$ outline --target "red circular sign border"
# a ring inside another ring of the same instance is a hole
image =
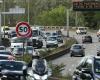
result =
[[[26,22],[19,22],[18,24],[17,22],[16,29],[17,35],[20,36],[24,37],[30,34],[31,29],[28,23]],[[23,35],[19,33],[18,29],[21,24],[22,26],[22,24],[26,25],[28,27],[28,31],[27,34]]]

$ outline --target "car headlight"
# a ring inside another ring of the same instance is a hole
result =
[[[36,74],[34,74],[34,78],[38,80],[40,79],[40,76]]]
[[[46,75],[45,75],[41,77],[43,79],[41,80],[46,80],[48,76]]]

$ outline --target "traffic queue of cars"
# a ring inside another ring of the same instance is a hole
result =
[[[76,44],[72,45],[71,49],[70,50],[70,55],[71,57],[77,55],[84,55],[85,57],[84,56],[80,62],[79,63],[77,67],[76,65],[76,68],[73,73],[72,78],[72,80],[100,80],[100,56],[99,58],[100,54],[100,46],[97,47],[97,56],[92,56],[94,55],[90,56],[92,55],[88,56],[90,55],[86,56],[85,55],[84,49],[85,49],[83,45],[85,43],[89,42],[90,43],[94,42],[93,41],[91,36],[89,35],[84,35],[82,38],[82,42],[83,44]],[[100,29],[97,33],[98,40],[100,41]],[[78,32],[82,32],[82,33],[79,34],[83,34],[84,33],[83,32],[84,31],[80,31]]]

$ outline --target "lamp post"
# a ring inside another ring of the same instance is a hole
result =
[[[28,4],[27,2],[28,6],[27,4],[28,8],[28,23],[30,23],[30,11],[29,4],[29,0],[27,0]]]
[[[69,9],[66,9],[66,20],[67,32],[67,37],[69,37]]]

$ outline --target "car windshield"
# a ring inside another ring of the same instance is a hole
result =
[[[95,59],[94,64],[94,69],[95,73],[99,73],[100,75],[100,59]]]
[[[5,50],[5,48],[4,47],[0,47],[0,50]]]
[[[22,70],[23,64],[20,62],[7,61],[0,61],[0,65],[3,69],[12,70],[10,71],[15,70],[19,71]]]
[[[11,54],[10,52],[0,52],[0,54],[8,55],[12,55]]]
[[[46,33],[47,37],[48,36],[52,35],[50,33]]]
[[[75,45],[74,44],[73,49],[81,49],[83,47],[79,45]]]
[[[58,34],[56,33],[52,33],[52,36],[56,36]]]
[[[22,52],[26,50],[22,48],[18,48],[18,52]]]
[[[33,47],[27,47],[26,50],[33,50]]]
[[[33,37],[37,37],[39,34],[38,30],[34,30],[33,29],[32,34]]]
[[[54,41],[58,38],[54,37],[50,37],[46,40],[49,41]]]
[[[79,30],[85,30],[85,28],[79,28]]]

